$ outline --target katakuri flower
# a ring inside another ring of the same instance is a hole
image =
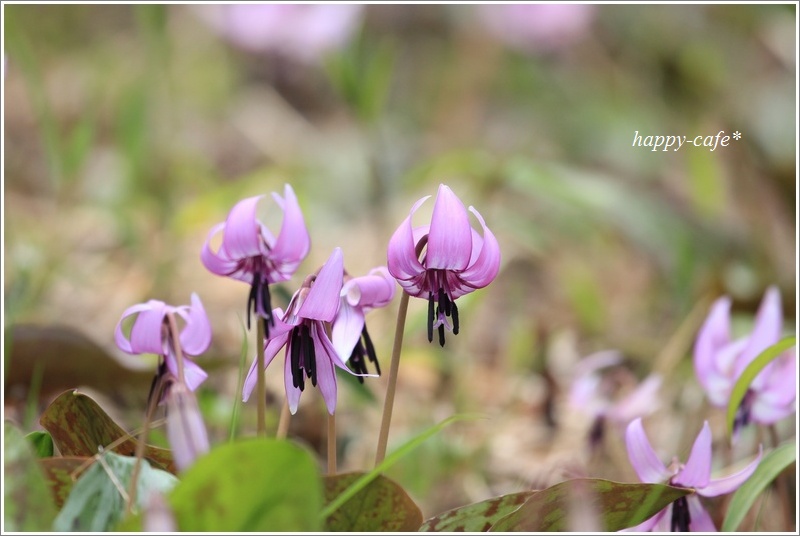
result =
[[[341,359],[346,360],[351,369],[358,374],[368,373],[366,359],[373,363],[379,376],[381,372],[375,349],[366,327],[365,316],[372,309],[386,306],[393,299],[395,292],[395,281],[390,275],[385,267],[379,267],[370,271],[368,275],[354,278],[345,275],[345,281],[340,293],[341,301],[339,309],[332,326],[332,343]],[[358,376],[359,381],[363,384],[363,376]]]
[[[115,329],[115,338],[117,346],[126,353],[135,354],[152,353],[163,357],[157,373],[161,376],[168,374],[175,380],[179,380],[179,367],[176,354],[176,345],[180,345],[184,357],[182,367],[186,386],[191,390],[195,390],[207,377],[207,373],[198,365],[185,356],[198,356],[210,346],[212,331],[201,301],[195,292],[191,296],[191,305],[174,307],[157,300],[151,300],[145,303],[135,305],[125,310]],[[183,320],[185,324],[177,341],[172,336],[168,317],[172,313]],[[130,332],[130,338],[126,337],[122,330],[123,321],[133,315],[137,315]]]
[[[166,432],[176,466],[180,472],[188,469],[198,457],[208,452],[210,447],[206,428],[194,394],[182,384],[178,383],[171,387],[166,396]]]
[[[455,334],[459,334],[459,318],[455,299],[491,283],[499,271],[500,251],[498,242],[477,210],[470,206],[468,210],[475,215],[483,230],[482,237],[471,227],[468,214],[463,204],[447,185],[440,184],[435,202],[430,225],[413,227],[411,221],[413,214],[430,196],[423,197],[414,204],[408,217],[403,221],[390,240],[388,248],[388,270],[408,295],[427,299],[429,303],[428,314],[428,340],[432,342],[434,329],[438,329],[440,345],[444,346],[446,328]]]
[[[666,483],[672,486],[693,489],[696,493],[680,498],[652,517],[640,524],[624,530],[638,532],[695,531],[708,532],[717,530],[710,516],[703,506],[698,496],[713,497],[730,493],[739,488],[753,473],[759,464],[762,454],[760,445],[757,457],[744,468],[728,476],[715,479],[711,479],[712,451],[712,435],[707,420],[698,434],[686,463],[682,464],[675,458],[669,468],[662,463],[653,449],[644,430],[641,418],[637,418],[628,425],[626,432],[626,445],[631,464],[642,482],[649,483]]]
[[[699,332],[694,349],[694,363],[697,377],[713,406],[726,407],[735,383],[744,370],[760,353],[780,340],[783,325],[780,293],[774,285],[766,291],[756,316],[753,328],[749,335],[735,340],[731,338],[730,319],[731,299],[727,296],[720,298],[714,303],[706,320]],[[796,349],[792,349],[768,364],[753,381],[743,399],[735,418],[734,429],[737,430],[751,422],[771,424],[792,414],[795,410],[797,378],[797,360]]]
[[[295,413],[307,378],[311,379],[312,385],[319,387],[330,415],[334,415],[337,398],[337,386],[334,365],[353,373],[346,367],[345,360],[339,356],[328,335],[328,329],[340,306],[340,294],[343,283],[343,259],[341,249],[337,247],[317,274],[307,277],[302,286],[293,296],[285,313],[279,307],[272,311],[277,323],[267,339],[264,351],[264,366],[268,367],[281,348],[286,347],[284,373],[285,389],[291,413]],[[245,381],[243,391],[243,400],[247,401],[256,385],[258,360],[254,360]]]
[[[277,239],[256,216],[257,205],[264,195],[243,199],[232,208],[226,221],[212,228],[202,250],[201,259],[206,268],[214,274],[230,277],[251,284],[251,289],[248,297],[247,314],[247,324],[249,329],[251,310],[264,321],[265,334],[269,335],[269,326],[274,325],[269,288],[270,284],[289,280],[308,253],[310,246],[310,239],[299,204],[292,188],[286,184],[283,198],[274,192],[272,196],[285,215]],[[222,243],[215,254],[211,248],[211,240],[219,231],[223,232]]]

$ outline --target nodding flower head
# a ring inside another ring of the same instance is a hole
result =
[[[174,307],[157,300],[151,300],[145,303],[135,305],[125,310],[115,329],[115,338],[117,346],[126,353],[135,354],[151,353],[161,355],[164,359],[160,368],[160,374],[170,373],[175,380],[184,380],[186,385],[191,390],[195,390],[207,377],[207,373],[185,356],[198,356],[207,349],[211,341],[211,327],[200,299],[194,292],[191,297],[191,305]],[[169,325],[169,315],[174,315],[182,319],[185,324],[177,339],[173,335]],[[128,339],[123,332],[122,325],[125,319],[137,314]],[[178,345],[184,358],[181,367],[178,363],[177,350]],[[182,367],[184,379],[180,378],[179,372]]]
[[[500,259],[499,244],[482,217],[473,207],[469,208],[482,227],[482,237],[471,227],[467,210],[450,188],[442,184],[438,191],[430,224],[416,227],[412,226],[411,220],[414,213],[430,196],[418,200],[413,206],[408,217],[403,221],[390,240],[388,248],[388,270],[408,295],[428,299],[428,339],[432,342],[434,329],[438,329],[440,345],[444,345],[445,328],[458,335],[459,329],[458,309],[455,303],[457,298],[491,283],[499,271]]]
[[[236,204],[230,212],[226,221],[213,227],[202,249],[201,259],[206,268],[214,274],[230,277],[251,284],[251,289],[248,297],[247,322],[249,328],[251,311],[263,319],[265,332],[269,334],[269,326],[275,326],[271,313],[271,301],[268,284],[289,280],[309,251],[310,239],[298,201],[291,187],[286,184],[283,197],[273,192],[272,197],[284,213],[280,231],[277,238],[256,217],[257,204],[264,196],[258,196],[245,199]],[[221,244],[216,254],[211,248],[210,241],[221,230],[223,234]]]

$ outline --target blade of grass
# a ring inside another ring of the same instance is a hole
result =
[[[747,513],[755,501],[766,488],[783,470],[796,461],[796,441],[793,440],[778,447],[765,456],[752,475],[734,494],[729,505],[722,527],[722,532],[731,532],[736,531]]]
[[[771,362],[786,350],[796,345],[796,337],[790,336],[781,340],[775,344],[767,348],[752,361],[744,370],[733,387],[727,409],[727,435],[730,440],[732,435],[734,422],[737,411],[749,387],[758,374]]]
[[[247,331],[240,317],[240,324],[242,331],[242,345],[240,355],[239,367],[237,383],[237,390],[235,391],[230,425],[229,440],[232,443],[235,439],[235,435],[238,422],[241,405],[241,394],[243,387],[248,346],[247,339]]]

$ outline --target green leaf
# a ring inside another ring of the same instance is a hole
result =
[[[515,511],[537,491],[525,491],[496,497],[446,511],[425,521],[418,531],[425,532],[486,532],[499,520]]]
[[[634,526],[646,520],[676,500],[691,493],[690,489],[678,488],[659,484],[619,483],[601,479],[572,479],[533,494],[520,508],[501,519],[491,527],[490,531],[495,532],[523,531],[528,532],[563,531],[572,529],[568,523],[576,521],[575,517],[585,513],[597,515],[588,522],[598,524],[597,531],[616,531]]]
[[[37,457],[42,458],[52,457],[54,452],[53,440],[49,433],[40,431],[34,431],[25,436],[26,440],[31,444]]]
[[[722,527],[722,531],[727,532],[737,531],[740,524],[756,499],[780,473],[796,461],[797,447],[795,440],[782,444],[765,456],[749,479],[736,491],[731,500]]]
[[[116,441],[130,435],[109,417],[93,399],[75,390],[63,393],[53,401],[40,418],[40,423],[51,435],[61,454],[67,456],[92,456],[98,453],[99,447],[106,448]],[[170,450],[147,445],[144,456],[157,466],[176,473]],[[132,436],[110,450],[125,456],[134,456],[137,442]]]
[[[89,468],[94,461],[94,457],[75,457],[71,456],[39,459],[39,463],[44,471],[47,482],[49,485],[55,504],[60,510],[70,493],[75,482],[85,470]]]
[[[416,531],[422,522],[422,513],[403,488],[382,474],[357,493],[326,519],[324,530],[334,532],[401,532]],[[332,501],[363,474],[356,472],[325,477],[324,481],[326,502]]]
[[[136,458],[118,455],[112,452],[108,452],[99,456],[99,460],[86,470],[74,485],[65,503],[53,524],[53,530],[62,532],[71,531],[88,531],[95,532],[111,530],[122,517],[126,508],[127,495]],[[171,474],[161,470],[152,468],[146,460],[142,460],[137,484],[136,503],[139,508],[144,507],[151,492],[156,491],[166,493],[176,485],[177,479]]]
[[[322,484],[314,457],[306,450],[291,442],[271,439],[252,439],[219,446],[200,458],[181,477],[181,481],[169,498],[179,529],[186,532],[207,531],[213,532],[318,531],[322,529],[319,514],[323,500]]]
[[[744,370],[737,380],[732,390],[727,409],[727,434],[729,439],[732,436],[734,421],[740,405],[751,384],[758,374],[771,362],[778,357],[786,350],[796,345],[796,336],[790,336],[780,340],[775,344],[767,348],[756,357]]]
[[[46,480],[28,441],[14,425],[7,421],[4,424],[4,484],[3,488],[4,500],[3,520],[4,524],[4,531],[28,531],[43,532],[51,530],[52,521],[55,517],[56,511]]]

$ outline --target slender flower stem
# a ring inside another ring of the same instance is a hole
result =
[[[185,385],[184,365],[182,348],[179,342],[180,331],[178,331],[177,324],[174,313],[170,312],[166,316],[171,334],[171,338],[173,342],[173,348],[176,356],[178,381]]]
[[[328,414],[328,419],[327,434],[328,432],[327,441],[328,473],[330,475],[335,475],[337,471],[337,443],[336,434],[335,415]]]
[[[136,500],[137,487],[137,482],[141,467],[141,462],[144,456],[147,438],[149,433],[150,423],[162,393],[163,385],[162,381],[157,381],[157,387],[153,391],[151,398],[148,402],[148,406],[146,412],[141,434],[139,435],[135,453],[135,462],[131,477],[128,494],[128,499],[126,507],[126,513],[130,515]]]
[[[266,437],[266,392],[265,377],[264,354],[264,324],[261,318],[256,318],[256,326],[257,324],[256,335],[257,339],[255,348],[257,353],[257,384],[256,388],[257,408],[257,435],[261,437]]]
[[[284,401],[282,408],[277,432],[276,437],[279,439],[285,439],[288,434],[289,425],[291,417],[291,414],[289,406],[288,401]]]
[[[403,291],[399,304],[397,321],[386,394],[381,426],[376,454],[375,463],[376,468],[382,462],[385,456],[388,442],[388,434],[391,421],[401,352],[409,300],[409,295]]]

